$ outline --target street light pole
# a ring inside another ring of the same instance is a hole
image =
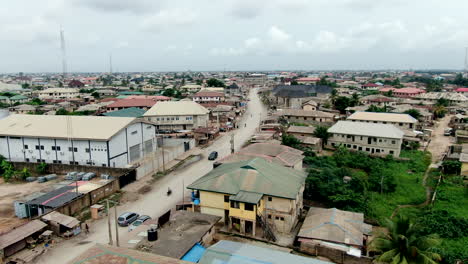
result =
[[[115,216],[114,221],[115,219],[115,224],[116,240],[116,245],[117,247],[121,246],[119,244],[119,236],[118,227],[117,216],[118,218],[117,209],[117,203],[114,203],[114,212]]]
[[[106,203],[107,211],[108,229],[109,241],[109,245],[113,245],[112,233],[111,228],[110,211],[109,205],[109,201],[107,198]]]

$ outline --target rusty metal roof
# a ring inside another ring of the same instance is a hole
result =
[[[8,232],[4,234],[0,235],[0,249],[3,249],[17,242],[30,236],[46,227],[48,225],[43,222],[39,220],[33,220]]]

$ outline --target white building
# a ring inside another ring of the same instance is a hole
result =
[[[38,92],[39,98],[42,99],[64,99],[75,98],[79,96],[79,90],[74,88],[49,88]]]
[[[156,149],[155,126],[140,119],[119,117],[76,116],[21,115],[17,114],[0,120],[0,155],[13,162],[36,162],[111,167],[124,167],[137,161],[147,154],[151,153]]]
[[[158,102],[142,116],[147,120],[156,124],[157,130],[187,130],[202,127],[207,127],[209,119],[208,117],[209,111],[201,105],[192,101],[181,101],[173,102],[167,101],[169,102]]]
[[[358,122],[346,121],[338,121],[337,123],[328,129],[329,137],[327,141],[327,146],[336,148],[341,145],[351,150],[361,151],[376,155],[383,155],[381,156],[391,155],[397,157],[400,155],[402,141],[403,141],[404,132],[393,125],[385,124]]]
[[[418,122],[418,120],[407,114],[396,113],[370,112],[361,111],[353,113],[346,119],[354,122],[357,121],[362,122],[384,124],[392,124],[401,129],[414,130]]]

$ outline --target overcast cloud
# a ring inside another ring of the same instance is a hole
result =
[[[55,72],[61,70],[60,39],[59,32],[61,25],[65,31],[69,71],[108,71],[108,55],[113,55],[114,71],[249,70],[283,70],[304,69],[308,70],[359,69],[463,69],[464,47],[468,46],[468,1],[464,0],[245,0],[201,0],[197,1],[181,0],[176,1],[162,0],[16,0],[6,2],[0,10],[0,72]]]

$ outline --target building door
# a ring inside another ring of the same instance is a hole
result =
[[[372,142],[372,141],[371,137],[368,137],[368,144],[371,144]]]
[[[247,221],[246,219],[245,224],[245,232],[246,234],[250,234],[253,235],[253,222],[251,221]]]
[[[228,224],[229,226],[229,210],[224,210],[224,219],[226,227]]]
[[[186,130],[187,128],[187,126],[185,125],[183,125],[183,130]]]

